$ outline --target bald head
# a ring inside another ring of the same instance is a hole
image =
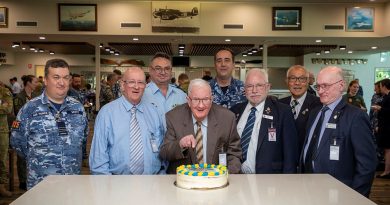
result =
[[[317,77],[317,86],[318,86],[317,90],[320,97],[321,102],[325,105],[328,105],[334,102],[342,96],[344,89],[345,83],[343,79],[343,71],[340,67],[334,66],[329,66],[320,70],[320,71]]]
[[[124,96],[128,101],[134,105],[138,104],[140,101],[142,97],[146,84],[144,71],[139,67],[131,67],[125,71],[121,80],[121,90]]]

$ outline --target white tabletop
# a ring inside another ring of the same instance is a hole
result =
[[[264,205],[262,204],[277,205],[313,205],[334,204],[347,205],[351,204],[356,205],[361,205],[376,204],[343,184],[329,175],[322,174],[302,175],[297,174],[295,175],[229,175],[229,185],[225,188],[214,190],[185,190],[174,186],[176,175],[142,176],[96,176],[90,175],[68,176],[50,176],[33,188],[14,201],[12,205],[26,204],[49,205],[105,205],[109,204],[116,205],[136,205],[140,204],[163,205],[181,204],[185,205],[198,204],[226,205],[231,204],[238,205],[247,204]]]

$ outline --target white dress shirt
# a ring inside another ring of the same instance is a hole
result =
[[[241,171],[246,174],[255,173],[256,159],[257,146],[258,142],[258,137],[261,125],[262,115],[264,108],[265,100],[258,105],[256,107],[257,111],[255,112],[256,118],[255,123],[253,128],[249,145],[247,154],[247,158],[245,162],[243,163],[241,167]],[[252,107],[254,107],[249,103],[248,103],[237,125],[237,130],[241,138],[242,133],[244,129]]]

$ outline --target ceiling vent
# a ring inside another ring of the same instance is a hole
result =
[[[17,27],[37,27],[37,22],[33,21],[17,21],[16,23]]]
[[[344,30],[344,25],[324,25],[324,29],[327,30]]]
[[[224,29],[243,29],[243,25],[241,24],[224,24]]]
[[[121,28],[140,28],[141,27],[141,23],[121,23]]]

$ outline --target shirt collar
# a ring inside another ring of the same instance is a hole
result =
[[[41,95],[41,100],[42,104],[51,104],[50,100],[49,100],[47,95],[46,94],[45,90],[44,90]],[[66,106],[69,101],[69,97],[67,95],[64,100],[64,102],[63,102],[61,107],[64,106]]]
[[[302,96],[297,99],[295,99],[292,95],[291,97],[291,101],[290,101],[291,103],[294,99],[297,100],[300,105],[302,105],[303,104],[307,94],[307,90]]]
[[[161,92],[157,85],[157,84],[152,81],[149,83],[148,84],[148,88],[151,89],[152,93],[155,94],[158,92]],[[170,84],[168,84],[167,96],[171,95],[169,94],[176,91],[173,88],[174,86]]]
[[[327,105],[329,109],[333,112],[333,111],[342,99],[342,96],[341,96],[333,102],[331,104]]]
[[[208,126],[208,117],[206,117],[202,122],[201,120],[201,124],[206,127]],[[193,125],[196,125],[196,121],[197,122],[193,115],[191,115],[192,117]]]
[[[255,107],[257,111],[256,112],[262,111],[264,107],[265,103],[265,99],[264,101],[260,103],[260,104]],[[248,102],[246,107],[244,111],[245,112],[250,112],[252,107],[253,107],[251,103],[250,105],[250,102]]]
[[[133,106],[136,106],[136,109],[142,113],[144,108],[143,102],[142,104],[141,102],[136,105],[134,105],[128,101],[125,97],[125,96],[122,95],[119,99],[125,108],[126,111],[129,112]]]

